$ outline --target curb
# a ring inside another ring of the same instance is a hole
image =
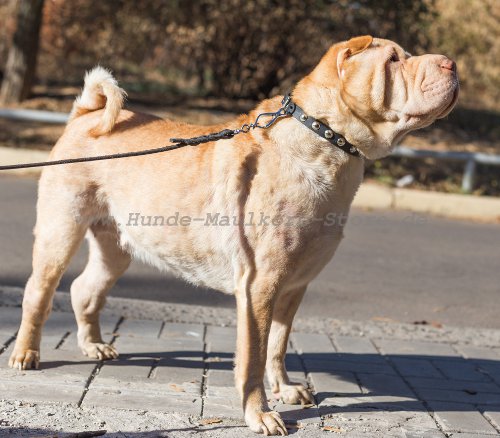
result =
[[[496,223],[500,223],[500,199],[493,197],[453,194],[410,189],[391,188],[371,182],[365,182],[360,187],[353,202],[353,207],[368,209],[387,209],[411,211],[421,213],[426,213],[451,218],[474,220]],[[25,163],[48,160],[49,152],[45,151],[25,149],[17,149],[5,147],[0,147],[0,164],[8,164]],[[40,168],[7,171],[2,173],[23,176],[39,176],[41,172]]]
[[[49,152],[40,150],[11,148],[7,147],[0,147],[0,164],[3,165],[44,161],[48,160],[49,156]],[[39,176],[41,172],[41,168],[33,168],[31,169],[23,169],[3,171],[2,174],[7,174],[21,176]]]
[[[355,207],[371,209],[387,209],[400,210],[431,214],[444,217],[474,220],[495,223],[500,222],[500,199],[492,197],[452,194],[410,189],[391,188],[368,182],[362,184],[352,204]]]
[[[435,327],[431,325],[418,325],[395,321],[384,321],[368,320],[360,321],[329,318],[318,319],[297,316],[294,321],[293,332],[318,333],[325,333],[330,335],[366,337],[381,339],[389,338],[410,341],[437,342],[441,343],[464,344],[478,347],[497,348],[500,343],[500,329],[460,327],[449,326]],[[108,296],[102,314],[142,320],[185,323],[203,324],[215,326],[232,327],[236,326],[236,310],[232,308],[226,308],[163,302]],[[24,288],[0,285],[0,307],[21,307],[24,293]],[[54,298],[52,310],[56,312],[66,312],[73,313],[70,296],[68,292],[56,291]],[[313,294],[314,286],[308,291]]]

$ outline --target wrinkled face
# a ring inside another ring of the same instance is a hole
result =
[[[374,38],[368,36],[356,38],[332,47],[322,60],[316,72],[316,78],[324,82],[327,75],[330,75],[330,85],[340,89],[340,97],[352,113],[372,129],[383,142],[366,153],[371,158],[377,158],[388,154],[392,146],[408,132],[428,125],[437,119],[444,117],[453,109],[458,97],[459,85],[455,62],[442,55],[434,55],[412,56],[392,41]]]

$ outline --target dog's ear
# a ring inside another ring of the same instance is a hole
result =
[[[326,86],[332,86],[337,79],[341,78],[342,64],[346,59],[367,49],[373,41],[372,36],[360,36],[344,42],[338,43],[330,47],[330,48],[312,72],[306,78],[318,84],[322,84]]]
[[[361,52],[367,49],[371,45],[373,41],[373,37],[369,35],[365,35],[363,36],[355,37],[347,41],[346,44],[347,47],[350,51],[351,56]]]
[[[346,42],[343,49],[340,50],[337,57],[337,69],[339,78],[341,78],[342,69],[342,65],[348,58],[361,52],[367,49],[371,45],[373,41],[373,37],[368,35],[363,36],[355,37]]]

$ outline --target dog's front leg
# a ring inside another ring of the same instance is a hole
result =
[[[267,345],[272,318],[274,299],[274,287],[268,287],[267,282],[252,282],[253,286],[247,285],[240,288],[236,291],[237,307],[237,342],[235,376],[236,386],[241,397],[244,411],[245,421],[252,431],[269,435],[287,435],[285,424],[278,413],[269,409],[263,381],[265,370]]]
[[[276,302],[274,309],[268,344],[267,361],[266,365],[268,378],[274,395],[285,403],[290,404],[315,404],[314,399],[308,388],[301,384],[290,382],[285,365],[285,359],[290,331],[292,326],[293,319],[305,293],[306,287],[281,293]]]

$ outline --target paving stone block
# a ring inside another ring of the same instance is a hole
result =
[[[465,360],[458,360],[454,361],[446,360],[442,361],[436,360],[432,363],[448,378],[454,380],[485,382],[491,381],[489,377],[477,370],[477,365],[476,365]]]
[[[484,392],[500,394],[500,386],[492,382],[485,382],[465,381],[442,379],[412,377],[408,377],[407,380],[412,387],[417,388],[444,389],[443,390],[462,391],[470,393]]]
[[[493,361],[500,361],[500,348],[493,348],[481,347],[469,345],[456,345],[454,346],[465,358],[470,359]]]
[[[13,330],[12,332],[2,331],[0,329],[0,352],[11,342],[14,337],[15,333]]]
[[[187,339],[197,339],[203,341],[205,327],[201,324],[172,323],[165,323],[165,324],[161,333],[160,338],[165,339],[176,339],[180,340]]]
[[[304,373],[304,370],[301,359],[299,355],[295,353],[288,353],[285,357],[285,366],[288,372],[297,372]]]
[[[87,378],[98,363],[97,359],[90,359],[79,352],[68,351],[49,349],[41,352],[42,356],[41,375],[56,374],[71,374]]]
[[[208,342],[206,346],[206,350],[208,358],[216,358],[216,360],[220,360],[224,361],[233,362],[235,356],[236,350],[236,345],[226,340],[222,340],[214,342]]]
[[[370,340],[371,339],[366,338],[351,336],[336,336],[333,340],[334,345],[336,346],[338,352],[346,353],[373,355],[378,357],[379,355],[378,351]]]
[[[381,355],[356,353],[330,353],[322,357],[317,354],[316,353],[316,357],[314,353],[307,356],[313,359],[317,358],[326,360],[337,361],[358,362],[370,364],[374,363],[377,364],[387,364],[387,360]]]
[[[212,353],[221,353],[234,354],[236,349],[236,327],[227,327],[207,326],[206,337],[207,348],[207,352]]]
[[[69,351],[81,351],[79,347],[78,348],[77,332],[75,331],[71,333],[67,336],[65,336],[63,342],[58,348],[62,350]],[[112,340],[109,338],[107,338],[103,336],[104,343],[105,342],[109,342]]]
[[[213,386],[208,385],[206,389],[205,395],[208,397],[212,397],[229,398],[239,401],[239,395],[234,385],[232,386],[217,386],[213,385]]]
[[[383,395],[395,397],[402,397],[415,398],[415,394],[408,386],[403,379],[398,376],[392,376],[381,374],[368,374],[358,373],[358,377],[364,391],[372,395]]]
[[[67,403],[76,405],[79,401],[83,393],[83,387],[75,385],[71,385],[47,384],[39,382],[36,383],[31,380],[22,381],[14,380],[5,381],[0,379],[0,399],[30,402],[44,402]]]
[[[325,426],[331,426],[342,430],[341,434],[350,437],[393,437],[416,438],[445,438],[444,434],[440,432],[431,416],[426,411],[402,412],[372,410],[362,413],[341,412],[332,416],[332,418],[326,418],[324,421]]]
[[[122,390],[113,388],[95,387],[91,386],[83,401],[83,407],[108,407],[120,409],[125,409],[150,410],[164,412],[172,412],[188,414],[196,416],[200,416],[202,403],[200,397],[196,397],[189,394],[163,394],[155,392]]]
[[[479,406],[480,411],[484,413],[483,414],[500,433],[500,403],[499,405],[493,406]]]
[[[467,433],[463,433],[457,432],[449,435],[449,438],[491,438],[499,435],[485,434]]]
[[[317,353],[316,357],[320,358],[324,355],[327,355],[336,351],[331,340],[326,334],[304,333],[294,332],[291,336],[293,344],[297,351],[303,355],[308,355],[308,357],[312,357],[311,353]]]
[[[435,366],[430,361],[422,359],[416,359],[399,357],[395,357],[390,360],[403,376],[425,377],[438,378],[442,378],[443,376]]]
[[[230,337],[234,340],[236,341],[236,327],[230,326],[221,326],[207,325],[206,328],[206,335],[209,337],[217,339],[223,337],[225,338]]]
[[[172,364],[168,364],[168,360],[162,359],[154,370],[153,369],[152,381],[162,385],[167,385],[168,388],[175,391],[180,386],[186,391],[201,394],[204,375],[204,366],[203,362],[197,363],[190,367]]]
[[[86,381],[98,363],[97,359],[91,359],[83,355],[80,351],[76,352],[57,350],[42,350],[41,376],[52,376],[55,378],[58,376],[77,376]]]
[[[240,420],[243,420],[243,413],[241,401],[237,398],[233,397],[207,396],[204,401],[203,414],[203,418],[222,417]]]
[[[120,358],[110,361],[106,361],[99,371],[99,373],[92,384],[98,384],[108,382],[111,384],[120,384],[132,380],[147,379],[150,373],[152,368],[156,363],[155,359],[149,358],[133,358],[127,359]]]
[[[161,358],[163,357],[178,358],[189,358],[199,360],[204,356],[203,349],[204,345],[202,341],[197,339],[182,340],[172,339],[154,339],[142,338],[140,342],[130,337],[120,337],[116,339],[114,344],[121,355],[128,356]]]
[[[345,372],[330,373],[318,372],[314,372],[310,374],[318,401],[324,398],[337,395],[346,396],[352,396],[357,394],[361,394],[361,390],[353,373]]]
[[[77,330],[77,324],[73,313],[65,312],[51,312],[43,328],[43,336],[61,336],[68,332],[72,332]]]
[[[454,359],[461,356],[448,344],[432,342],[385,339],[378,339],[373,341],[381,350],[385,355],[398,356],[403,356],[413,359],[421,358],[424,359],[434,358],[447,359],[447,358]],[[408,357],[409,356],[419,356],[417,357]]]
[[[489,433],[497,433],[491,425],[477,409],[472,405],[456,403],[444,403],[432,402],[428,404],[434,413],[436,419],[445,432]]]
[[[488,374],[496,383],[500,385],[500,362],[482,362],[478,364],[478,369]]]
[[[13,334],[17,332],[19,328],[21,322],[22,310],[20,307],[0,307],[0,330],[3,332],[7,332]]]
[[[365,394],[364,395],[353,397],[332,397],[326,398],[319,403],[320,412],[322,416],[334,416],[342,412],[355,413],[371,412],[375,410],[393,411],[397,412],[406,411],[414,412],[415,411],[427,411],[420,401],[413,399],[404,397],[380,396]]]
[[[234,375],[233,370],[227,370],[209,369],[207,376],[207,382],[208,388],[213,387],[234,387]]]
[[[314,372],[332,372],[343,371],[359,373],[372,373],[381,374],[396,375],[395,370],[390,365],[383,363],[368,363],[358,362],[338,361],[334,361],[311,359],[304,359],[305,368],[309,373]]]
[[[498,404],[500,400],[498,393],[470,393],[463,391],[459,391],[425,388],[414,388],[420,398],[427,401],[430,400],[448,402],[466,403],[477,404]]]
[[[386,359],[379,354],[377,350],[369,339],[352,336],[338,336],[333,339],[333,343],[338,353],[332,353],[328,355],[328,360],[342,360],[350,362],[357,362],[376,363],[381,364],[386,363]]]
[[[163,325],[161,321],[144,320],[132,319],[125,319],[121,324],[118,330],[121,337],[142,338],[158,338],[160,334],[160,331]]]
[[[186,354],[182,354],[182,352],[178,352],[161,358],[157,366],[157,370],[162,373],[165,372],[170,372],[171,369],[180,369],[185,370],[191,372],[196,372],[203,371],[207,364],[204,361],[202,352],[192,351],[194,352],[187,352]],[[232,369],[232,365],[228,368]]]
[[[145,391],[161,393],[169,393],[174,394],[181,393],[201,395],[202,370],[188,370],[171,368],[167,372],[157,369],[151,369],[156,362],[152,359],[145,358],[143,359],[115,360],[104,365],[92,383],[92,387],[101,388],[114,388],[138,391]],[[153,371],[153,375],[149,374]]]
[[[159,339],[152,339],[144,338],[139,341],[138,339],[134,339],[130,337],[123,337],[119,336],[114,341],[113,345],[119,353],[121,358],[127,359],[136,358],[160,358],[169,353],[166,346],[160,344]]]
[[[272,409],[279,412],[285,424],[314,425],[321,425],[321,418],[318,407],[314,406],[306,408],[300,405],[289,405],[281,403],[273,404]]]
[[[181,353],[170,356],[164,357],[160,359],[157,365],[157,375],[170,372],[172,370],[185,370],[188,372],[193,372],[198,373],[204,370],[206,363],[204,362],[202,354],[196,355],[198,353],[194,351],[192,355],[191,353],[184,355]]]
[[[406,438],[446,438],[446,435],[437,429],[435,430],[423,430],[418,426],[411,428],[407,427],[409,426],[405,426],[401,428],[402,435]]]

